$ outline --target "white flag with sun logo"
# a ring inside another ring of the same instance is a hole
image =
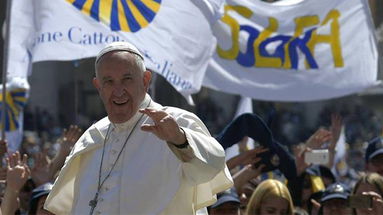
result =
[[[180,92],[185,95],[197,92],[200,88],[208,62],[215,47],[215,40],[212,34],[209,23],[205,15],[189,0],[40,0],[36,1],[30,0],[15,0],[13,5],[10,18],[14,20],[11,25],[11,46],[17,47],[19,51],[23,49],[24,56],[30,56],[33,62],[51,60],[70,60],[93,57],[108,43],[115,41],[128,41],[136,45],[145,56],[147,67],[162,75]],[[204,4],[212,2],[210,9],[219,9],[224,0],[201,0]],[[16,72],[9,69],[9,73]],[[10,64],[8,68],[14,68]]]

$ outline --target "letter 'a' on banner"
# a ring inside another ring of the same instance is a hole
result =
[[[25,77],[27,72],[20,63],[29,58],[33,62],[52,60],[72,60],[93,57],[108,43],[116,41],[128,41],[136,45],[143,54],[147,68],[160,74],[176,89],[185,96],[199,91],[209,61],[215,48],[215,39],[213,35],[207,18],[191,0],[118,0],[114,1],[72,0],[18,0],[13,2],[11,13],[11,46],[9,64],[9,74],[22,73]],[[203,3],[211,3],[212,7],[205,8],[216,10],[222,8],[223,0],[203,0]],[[213,12],[212,18],[218,17],[219,12]]]
[[[220,21],[213,26],[213,32],[217,39],[217,46],[205,76],[203,85],[217,90],[249,97],[255,99],[273,101],[309,101],[334,98],[358,92],[377,85],[378,61],[377,43],[367,0],[327,0],[281,1],[273,4],[257,1],[227,0],[224,9],[224,14]]]

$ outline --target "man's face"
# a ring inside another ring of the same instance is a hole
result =
[[[115,51],[106,54],[101,58],[97,66],[97,76],[93,81],[94,86],[96,87],[102,100],[110,121],[114,123],[122,123],[128,121],[138,110],[139,106],[143,100],[147,91],[151,77],[150,71],[141,72],[137,64],[134,55],[125,51]]]
[[[377,173],[382,176],[383,176],[383,154],[380,154],[374,157],[368,162],[367,167],[368,171]]]

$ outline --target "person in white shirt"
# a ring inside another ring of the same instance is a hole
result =
[[[145,68],[143,56],[134,45],[126,42],[116,42],[108,45],[100,51],[96,59],[96,76],[93,80],[93,84],[97,89],[108,115],[90,127],[77,142],[67,159],[43,207],[55,214],[130,214],[134,215],[167,214],[206,214],[204,208],[216,202],[216,193],[223,191],[231,187],[233,183],[229,172],[225,164],[225,154],[223,148],[211,135],[201,120],[194,114],[178,108],[162,106],[153,101],[147,93],[151,77],[151,73]]]

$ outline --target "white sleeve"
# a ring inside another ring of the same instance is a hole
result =
[[[173,152],[183,163],[182,171],[187,182],[194,186],[211,180],[221,171],[225,168],[225,151],[215,138],[212,137],[206,127],[196,115],[185,111],[181,114],[175,117],[178,124],[184,131],[189,146],[182,149],[176,147],[172,144],[168,143],[169,147]]]
[[[197,209],[212,205],[216,200],[216,194],[225,190],[233,186],[233,181],[225,162],[225,151],[215,138],[212,137],[206,127],[197,116],[188,112],[186,112],[175,117],[179,125],[185,132],[186,138],[189,144],[188,148],[180,149],[169,144],[169,146],[179,159],[183,160],[182,169],[183,176],[187,183],[194,187],[194,208]]]

